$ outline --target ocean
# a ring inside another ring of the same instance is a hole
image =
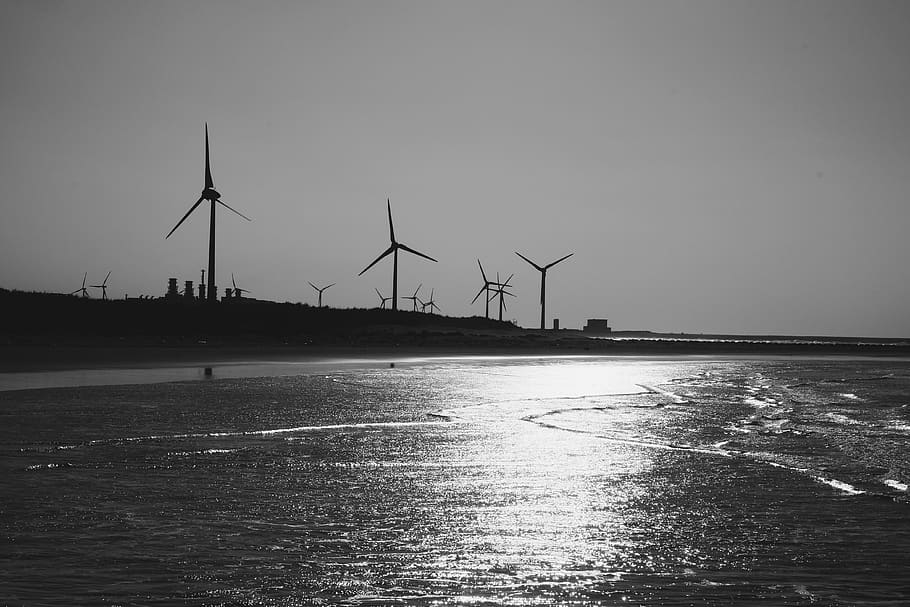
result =
[[[0,397],[0,605],[910,605],[910,360],[784,358],[486,357],[228,365],[214,366],[209,377],[201,369],[109,371],[9,375]]]

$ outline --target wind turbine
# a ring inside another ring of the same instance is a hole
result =
[[[105,300],[107,299],[106,292],[106,284],[111,272],[109,271],[102,284],[98,285],[89,285],[93,288],[102,288],[102,299]]]
[[[384,297],[379,290],[374,288],[381,301],[380,309],[385,309],[386,307],[386,302],[390,300],[392,298],[388,297]]]
[[[475,297],[471,302],[472,305],[482,293],[486,292],[485,318],[489,319],[489,303],[491,298],[490,295],[491,286],[495,284],[487,279],[479,259],[477,260],[484,282],[483,286]]]
[[[87,272],[86,272],[83,279],[81,288],[77,289],[70,293],[71,296],[77,293],[82,293],[82,297],[89,297],[85,284],[87,276]]]
[[[234,279],[234,275],[232,272],[231,276],[232,280],[233,290],[237,298],[242,298],[243,293],[247,293],[250,291],[248,290],[237,287],[236,283]]]
[[[318,292],[318,307],[322,308],[322,296],[323,292],[335,284],[335,283],[330,284],[324,287],[320,288],[310,282],[307,283]]]
[[[392,310],[397,310],[398,264],[398,250],[401,249],[434,262],[438,260],[419,252],[395,240],[392,218],[390,207],[390,200],[387,200],[390,236],[391,246],[386,250],[362,271],[358,275],[362,275],[374,265],[389,254],[393,254],[393,288],[391,300],[392,302]]]
[[[250,219],[221,200],[221,194],[215,190],[210,169],[208,131],[206,122],[205,131],[205,186],[198,200],[168,234],[166,240],[205,199],[211,202],[210,217],[209,250],[207,296],[208,301],[213,302],[217,301],[217,295],[215,291],[215,228],[216,202],[250,222]]]
[[[540,296],[541,312],[540,328],[545,330],[545,297],[546,275],[547,270],[575,254],[571,253],[561,258],[542,267],[538,265],[516,251],[516,254],[535,268],[541,273],[541,292]]]
[[[406,296],[402,299],[408,299],[412,300],[413,306],[413,311],[417,311],[418,302],[423,303],[419,301],[418,294],[419,290],[422,286],[422,282],[415,291],[412,296]]]
[[[491,299],[495,298],[498,294],[499,298],[499,321],[503,321],[503,312],[506,308],[504,301],[504,296],[508,295],[513,297],[517,297],[514,294],[506,290],[510,286],[509,283],[514,275],[515,274],[510,275],[508,279],[503,283],[499,283],[499,276],[497,272],[497,279],[496,283],[490,283],[495,285],[494,294]]]
[[[429,300],[425,302],[421,302],[422,306],[422,312],[426,312],[426,308],[429,307],[430,309],[430,314],[434,313],[434,309],[439,311],[439,307],[435,304],[434,299],[434,289],[431,289],[431,294]]]

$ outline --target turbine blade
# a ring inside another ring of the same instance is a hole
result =
[[[208,134],[207,123],[206,121],[205,128],[205,188],[207,189],[214,188],[213,180],[210,169],[209,146],[209,139]]]
[[[471,304],[475,303],[482,293],[487,290],[487,286],[485,285],[486,286],[482,287],[475,297],[472,299]]]
[[[232,280],[232,284],[235,290],[237,289],[234,277],[234,275],[232,272],[231,276]]]
[[[318,287],[317,287],[312,283],[308,281],[308,284],[313,288],[318,291],[319,291]]]
[[[248,221],[251,221],[251,219],[239,212],[228,205],[222,200],[220,198],[216,201],[226,208],[230,210]]]
[[[514,275],[514,274],[515,273],[511,274],[510,275],[506,281],[502,284],[502,287],[505,288],[508,286],[510,286],[509,284]]]
[[[204,200],[201,196],[196,202],[183,217],[169,233],[167,234],[166,239],[175,231],[199,205]]]
[[[567,259],[573,255],[575,253],[571,253],[547,265],[544,269],[547,269]]]
[[[333,286],[338,283],[333,283],[329,285],[325,287],[323,288],[326,289],[327,289]]]
[[[477,260],[483,279],[486,284],[488,281],[485,275],[485,273],[482,267],[480,260],[479,259]]]
[[[106,285],[106,283],[111,273],[111,271],[109,271],[102,284],[102,285]]]
[[[419,252],[406,246],[402,244],[398,244],[398,247],[411,253],[435,262],[439,262],[437,260],[429,256]]]
[[[377,263],[386,256],[390,254],[395,250],[396,246],[397,245],[393,244],[384,252],[379,256],[370,264],[363,270],[357,275],[359,276],[363,274]]]
[[[83,280],[82,285],[83,290],[84,290],[85,284],[87,277],[87,271],[86,273],[85,271]]]
[[[421,282],[417,288],[414,293],[414,297],[416,298],[419,291],[422,286],[422,284]]]
[[[543,272],[544,270],[545,269],[540,266],[539,266],[526,257],[516,251],[515,253],[520,257],[539,271]]]
[[[382,295],[377,288],[374,288],[374,289],[379,297],[384,300],[385,299]]]
[[[390,236],[390,242],[394,244],[396,242],[395,240],[394,231],[391,212],[390,205],[390,199],[387,199],[387,204],[389,224]]]

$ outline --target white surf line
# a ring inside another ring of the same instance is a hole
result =
[[[495,400],[484,401],[479,403],[453,408],[442,409],[430,414],[453,419],[462,419],[456,412],[477,408],[522,403],[535,403],[551,401],[576,401],[595,398],[635,396],[651,392],[646,389],[645,391],[635,392],[587,394],[575,396],[566,396],[540,397],[517,399]],[[604,409],[607,407],[599,407]]]
[[[312,426],[303,426],[263,430],[224,432],[194,433],[163,435],[155,435],[92,440],[77,444],[56,446],[56,450],[64,450],[103,445],[112,445],[125,443],[164,440],[200,439],[211,438],[225,438],[249,436],[270,436],[302,432],[314,432],[349,429],[365,429],[370,428],[450,425],[451,421],[412,421],[410,422],[368,422],[348,424],[335,424]]]
[[[908,489],[908,485],[899,481],[892,479],[886,479],[881,482],[886,485],[897,490],[906,492]]]
[[[730,457],[732,452],[724,450],[718,450],[667,443],[662,443],[637,439],[616,437],[574,428],[569,428],[542,421],[534,417],[521,418],[526,421],[542,427],[591,436],[600,439],[616,443],[633,445],[662,450],[700,453],[709,455]]]
[[[641,387],[647,392],[664,396],[672,400],[676,404],[689,404],[691,401],[671,392],[657,388],[657,387],[645,384],[635,384]]]

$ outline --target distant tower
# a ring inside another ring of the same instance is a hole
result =
[[[184,295],[185,299],[190,300],[194,299],[193,290],[193,281],[189,280],[185,282],[185,286]]]
[[[199,298],[203,302],[206,298],[206,285],[202,283],[198,284]]]
[[[165,296],[167,300],[173,300],[178,298],[179,296],[177,285],[177,278],[168,278],[168,284],[167,291]]]

